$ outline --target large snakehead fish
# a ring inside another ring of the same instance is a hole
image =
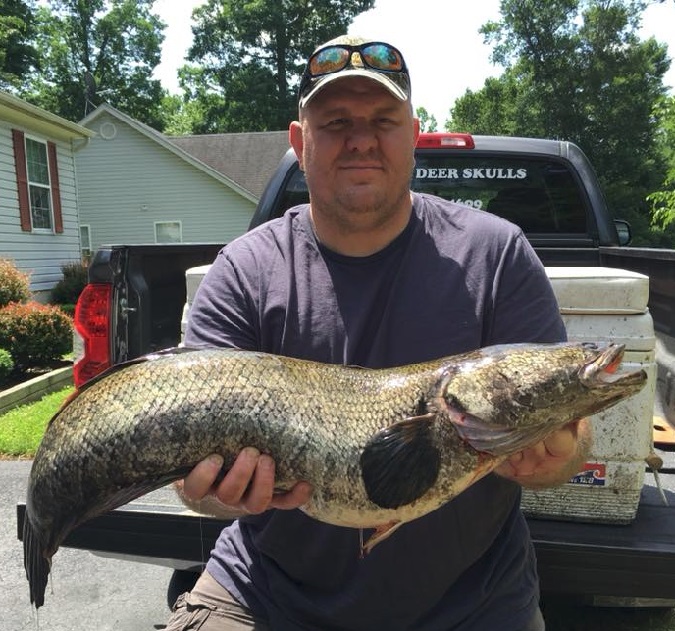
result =
[[[368,369],[325,364],[262,353],[225,349],[164,352],[112,369],[77,392],[51,420],[33,462],[29,480],[24,535],[24,559],[32,603],[42,607],[51,559],[68,533],[79,524],[186,475],[197,462],[214,452],[224,455],[226,470],[243,447],[252,446],[275,457],[278,487],[289,488],[298,480],[310,481],[314,493],[302,510],[320,521],[347,527],[377,529],[365,546],[368,550],[402,524],[436,509],[495,468],[506,457],[538,442],[570,421],[598,412],[637,392],[647,380],[644,371],[617,372],[624,348],[615,344],[602,349],[582,343],[496,346],[428,362],[388,369]]]

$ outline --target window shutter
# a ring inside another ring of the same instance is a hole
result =
[[[32,227],[28,189],[25,148],[24,133],[20,130],[12,129],[13,144],[14,148],[15,167],[20,216],[20,223],[22,231],[31,231]]]
[[[57,149],[54,142],[48,141],[47,145],[48,149],[48,155],[52,203],[54,222],[54,229],[56,233],[63,233],[63,225],[61,205],[60,187],[57,160]]]

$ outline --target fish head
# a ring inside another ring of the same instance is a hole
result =
[[[616,344],[602,346],[586,343],[561,343],[557,344],[522,344],[495,346],[468,354],[447,369],[442,380],[437,404],[464,440],[475,449],[495,455],[508,455],[529,447],[570,422],[599,412],[638,392],[647,383],[646,371],[621,369],[625,346]]]
[[[571,407],[578,406],[580,417],[587,416],[600,412],[623,400],[636,394],[647,384],[648,376],[645,370],[641,368],[630,370],[622,364],[625,348],[624,344],[610,344],[603,347],[599,347],[593,344],[582,344],[582,348],[585,355],[585,361],[577,372],[581,392]]]

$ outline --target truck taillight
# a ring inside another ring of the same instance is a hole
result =
[[[465,133],[426,132],[420,134],[417,143],[417,148],[443,148],[472,149],[475,147],[474,139],[471,134]]]
[[[75,328],[83,343],[83,355],[75,361],[73,369],[75,386],[79,387],[111,365],[109,333],[110,329],[112,286],[108,284],[91,283],[86,285],[77,302],[75,312]]]

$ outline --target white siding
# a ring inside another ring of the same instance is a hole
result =
[[[63,233],[35,233],[21,231],[18,197],[11,126],[4,121],[0,121],[0,257],[12,259],[20,270],[31,273],[31,291],[36,292],[44,292],[49,290],[62,278],[61,267],[64,263],[80,261],[80,251],[74,159],[70,142],[54,140],[35,133],[29,128],[21,128],[24,132],[32,137],[47,141],[53,140],[57,147],[57,157],[60,185],[63,225]]]
[[[91,140],[89,146],[77,153],[80,221],[90,226],[92,251],[106,244],[126,244],[155,243],[155,222],[181,221],[183,242],[227,242],[245,232],[255,209],[254,204],[215,178],[202,171],[124,122],[103,112],[87,126],[100,134]]]

